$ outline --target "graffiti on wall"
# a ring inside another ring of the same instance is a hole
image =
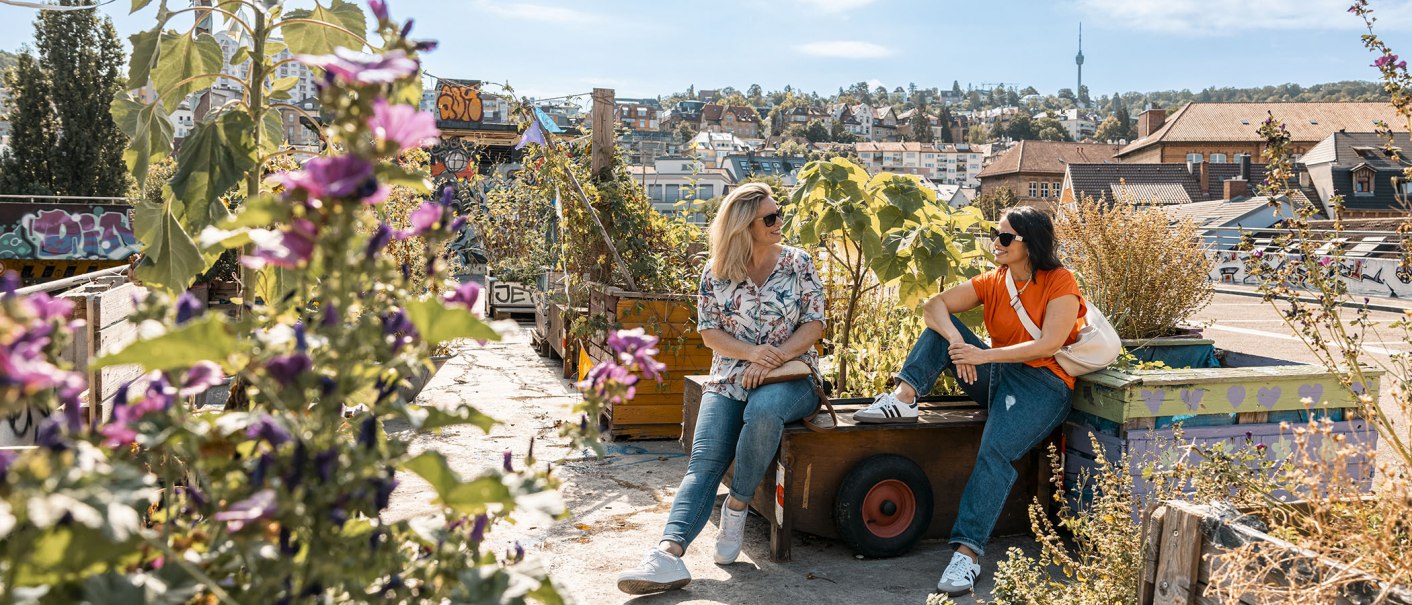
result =
[[[78,204],[66,204],[43,207],[32,204],[0,203],[0,259],[84,260],[89,259],[124,260],[140,251],[126,209]]]
[[[1350,294],[1366,296],[1377,296],[1397,298],[1412,298],[1412,274],[1400,268],[1398,259],[1370,258],[1345,258],[1330,268],[1336,271],[1347,286]],[[1259,284],[1259,279],[1247,273],[1245,263],[1249,253],[1226,251],[1218,253],[1218,262],[1210,277],[1218,283],[1249,285],[1254,286]],[[1283,254],[1266,254],[1266,258],[1271,266],[1279,268],[1290,262],[1299,262],[1297,254],[1293,259]],[[1302,281],[1304,270],[1302,262],[1294,274]]]

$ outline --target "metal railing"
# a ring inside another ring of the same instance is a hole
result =
[[[81,285],[107,277],[123,276],[129,268],[128,264],[115,267],[38,284],[18,289],[16,293],[22,295],[65,289]]]
[[[25,203],[65,203],[68,199],[80,202],[88,202],[99,201],[133,203],[138,200],[134,198],[122,197],[88,196],[35,195],[9,194],[0,194],[0,202]]]

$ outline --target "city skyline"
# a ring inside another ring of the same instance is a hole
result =
[[[651,97],[684,90],[761,85],[766,91],[791,87],[828,96],[860,80],[888,88],[1002,84],[1034,87],[1046,95],[1075,85],[1078,24],[1084,22],[1084,81],[1093,97],[1122,92],[1319,83],[1376,78],[1371,54],[1361,46],[1362,21],[1346,12],[1346,0],[1270,0],[1251,7],[1210,0],[1073,0],[1017,3],[1003,14],[987,6],[955,6],[911,0],[785,0],[764,6],[729,0],[702,7],[612,0],[574,3],[539,0],[530,3],[495,0],[393,0],[393,15],[415,17],[414,36],[436,39],[442,44],[423,61],[428,75],[510,83],[519,94],[543,97],[583,93],[597,86],[614,88],[621,97]],[[1374,2],[1381,37],[1412,55],[1412,1]],[[0,33],[14,52],[31,39],[34,10],[0,5]],[[150,26],[155,6],[128,16],[126,1],[101,6],[123,38]]]

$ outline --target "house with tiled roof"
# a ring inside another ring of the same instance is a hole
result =
[[[1412,140],[1407,133],[1394,133],[1391,148],[1384,136],[1373,132],[1335,132],[1312,148],[1302,158],[1310,185],[1314,188],[1327,213],[1331,211],[1329,201],[1335,195],[1343,198],[1343,218],[1404,217],[1409,216],[1409,203],[1412,199],[1412,182],[1403,178],[1403,165],[1399,159],[1412,152]]]
[[[967,144],[933,144],[914,142],[862,142],[852,145],[862,166],[874,173],[885,171],[923,176],[940,185],[956,185],[973,189],[979,184],[975,177],[981,170],[982,152]]]
[[[1058,202],[1068,166],[1074,164],[1116,163],[1112,156],[1119,151],[1121,145],[1109,144],[1025,140],[1017,143],[978,172],[979,193],[992,192],[1003,188],[1011,190],[1022,204],[1052,207]]]
[[[873,110],[873,126],[869,140],[887,142],[900,141],[897,114],[891,106],[882,106]]]
[[[709,132],[728,133],[743,139],[755,139],[761,137],[761,120],[755,109],[747,106],[733,106],[714,104],[707,104],[702,109],[700,127],[700,132]]]
[[[1265,148],[1265,139],[1257,132],[1264,120],[1271,116],[1283,123],[1290,133],[1292,154],[1302,155],[1333,133],[1338,131],[1365,132],[1373,130],[1376,123],[1382,121],[1392,125],[1405,124],[1388,102],[1352,102],[1216,103],[1190,102],[1169,116],[1164,109],[1148,109],[1138,117],[1138,139],[1124,147],[1115,155],[1124,163],[1180,163],[1200,161],[1216,164],[1232,162],[1236,155],[1245,154],[1260,158]]]
[[[1123,203],[1137,205],[1169,205],[1250,197],[1265,179],[1265,164],[1251,164],[1245,176],[1240,175],[1240,163],[1224,164],[1193,163],[1189,164],[1134,164],[1106,162],[1091,164],[1071,164],[1067,166],[1058,203],[1069,205],[1085,197],[1092,197],[1108,203]]]

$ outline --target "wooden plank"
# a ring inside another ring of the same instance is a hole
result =
[[[1229,368],[1198,370],[1169,370],[1174,376],[1157,377],[1153,372],[1143,371],[1141,380],[1116,389],[1101,382],[1090,382],[1083,376],[1073,398],[1074,409],[1121,423],[1133,418],[1211,414],[1247,413],[1311,409],[1303,400],[1308,397],[1318,402],[1311,408],[1316,410],[1358,407],[1358,401],[1343,390],[1336,375],[1329,373],[1319,366],[1300,365],[1263,368]],[[1199,378],[1194,372],[1221,372],[1220,380]],[[1376,394],[1381,378],[1371,377],[1369,391]]]
[[[128,322],[129,317],[136,311],[136,302],[147,295],[147,289],[128,283],[124,283],[115,287],[105,290],[90,304],[96,304],[90,317],[92,328],[99,330],[107,328],[115,324]]]
[[[679,402],[674,404],[654,405],[614,405],[607,412],[613,423],[618,424],[646,425],[651,424],[671,424],[678,433],[681,429],[682,417],[682,406]],[[678,401],[682,398],[678,395]]]
[[[1155,587],[1152,605],[1190,605],[1198,593],[1196,581],[1201,552],[1201,517],[1181,507],[1169,506],[1163,521],[1162,537],[1158,549],[1158,560],[1154,579]]]
[[[1155,597],[1155,584],[1157,565],[1159,560],[1160,546],[1163,536],[1164,521],[1167,513],[1167,507],[1155,505],[1149,507],[1150,512],[1144,522],[1142,551],[1143,567],[1139,581],[1138,598],[1138,605],[1152,605]]]

